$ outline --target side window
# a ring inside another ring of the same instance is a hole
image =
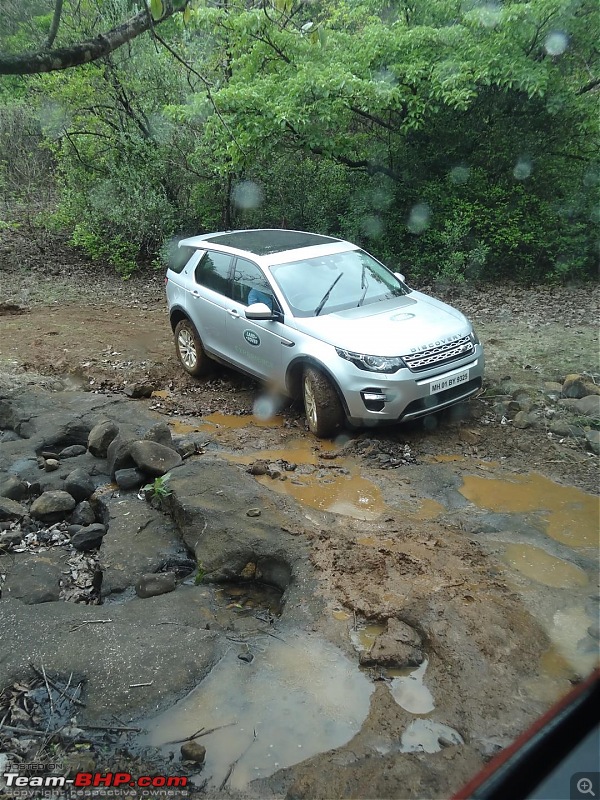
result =
[[[274,299],[272,290],[267,279],[263,273],[254,263],[242,258],[237,258],[235,264],[234,270],[233,291],[233,299],[247,306],[257,302],[263,302],[273,309],[274,305]]]
[[[195,273],[195,279],[197,283],[226,297],[231,298],[231,289],[230,274],[231,256],[223,253],[209,251],[204,256],[196,268]]]

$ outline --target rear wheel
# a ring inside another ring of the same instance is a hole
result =
[[[189,374],[195,377],[199,377],[207,372],[209,365],[208,358],[205,353],[201,340],[193,324],[188,319],[183,319],[176,326],[174,333],[176,349],[179,360],[184,370]]]
[[[304,371],[302,381],[303,396],[306,418],[310,431],[319,438],[327,438],[332,436],[342,427],[345,417],[341,402],[334,387],[328,377],[319,370],[308,366]]]

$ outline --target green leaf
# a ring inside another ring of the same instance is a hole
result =
[[[152,16],[154,20],[159,20],[163,17],[164,13],[164,5],[162,0],[151,0],[150,4],[150,8]]]
[[[192,16],[192,10],[190,6],[191,5],[187,5],[183,14],[183,20],[185,25],[188,25],[191,20]]]

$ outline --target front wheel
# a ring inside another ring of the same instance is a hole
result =
[[[176,349],[179,360],[184,370],[189,374],[195,377],[198,377],[206,373],[208,369],[208,358],[205,353],[201,340],[193,324],[188,319],[183,319],[177,325],[175,329],[174,334]]]
[[[338,395],[330,380],[321,371],[308,366],[304,371],[302,380],[303,396],[306,418],[310,431],[319,438],[327,438],[333,436],[337,430],[342,427],[345,415]]]

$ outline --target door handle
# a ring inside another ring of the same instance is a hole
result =
[[[228,309],[228,311],[229,315],[235,318],[239,318],[240,316],[239,312],[237,310],[233,309]]]

